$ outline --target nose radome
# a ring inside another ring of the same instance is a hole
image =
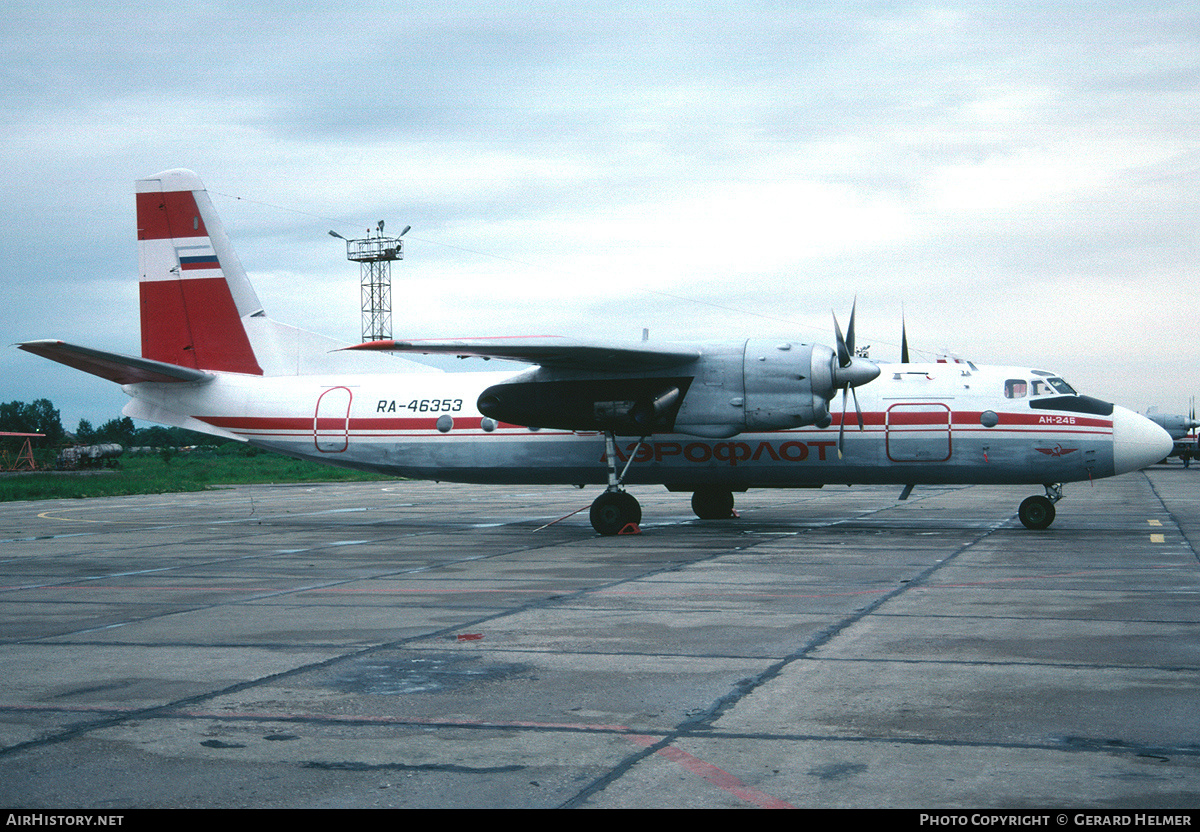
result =
[[[1114,473],[1119,474],[1136,471],[1165,459],[1173,449],[1173,440],[1165,430],[1139,414],[1118,406],[1113,407],[1113,443]]]

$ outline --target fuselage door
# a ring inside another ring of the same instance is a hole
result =
[[[947,405],[940,403],[905,403],[892,405],[887,411],[886,429],[887,455],[891,462],[943,462],[951,457],[951,411]]]
[[[322,453],[336,453],[343,452],[348,448],[349,432],[349,417],[352,394],[348,387],[334,387],[324,391],[318,399],[315,411],[313,427],[315,447]]]

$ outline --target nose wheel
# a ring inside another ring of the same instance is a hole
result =
[[[1062,498],[1062,490],[1060,484],[1046,484],[1046,496],[1037,495],[1029,497],[1020,504],[1018,514],[1021,523],[1027,528],[1033,530],[1044,530],[1052,524],[1056,515],[1055,503]]]

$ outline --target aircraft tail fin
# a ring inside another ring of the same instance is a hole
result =
[[[263,315],[262,307],[228,239],[199,176],[187,170],[170,170],[137,181],[136,188],[140,278],[141,340],[143,358],[194,369],[262,375],[262,370],[246,330],[243,319]]]

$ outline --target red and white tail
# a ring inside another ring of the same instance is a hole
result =
[[[261,305],[234,252],[198,175],[186,170],[171,170],[137,181],[136,190],[140,277],[141,337],[142,357],[194,369],[263,375],[249,337],[243,319],[262,315]]]

